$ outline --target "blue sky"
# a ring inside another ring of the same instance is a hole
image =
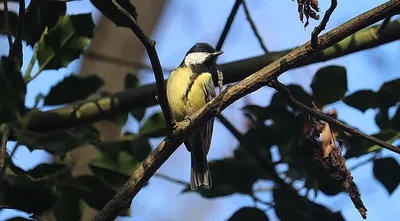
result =
[[[152,37],[157,41],[157,48],[161,63],[166,68],[173,68],[177,66],[188,49],[196,42],[203,41],[215,45],[233,5],[234,1],[196,1],[182,0],[180,1],[167,1],[167,6]],[[242,206],[253,206],[252,199],[248,196],[236,194],[232,196],[213,199],[206,199],[195,193],[182,194],[183,186],[154,177],[149,183],[137,196],[132,204],[132,217],[119,220],[206,220],[214,221],[226,219]],[[293,83],[300,84],[308,91],[313,76],[319,68],[332,64],[345,66],[348,73],[349,94],[357,90],[366,88],[376,90],[386,81],[398,78],[400,74],[396,64],[397,60],[400,56],[400,45],[398,41],[380,47],[326,62],[288,71],[280,77],[281,82],[289,84]],[[257,27],[269,51],[283,50],[300,45],[309,40],[311,32],[318,22],[311,20],[309,27],[304,29],[298,18],[296,1],[259,0],[248,0],[247,3]],[[391,220],[397,220],[397,203],[400,198],[399,189],[389,196],[384,188],[373,178],[372,163],[351,171],[358,186],[368,211],[368,220]],[[241,6],[223,48],[224,53],[219,59],[220,64],[264,54],[247,21]],[[77,70],[79,66],[79,60],[74,62],[67,68],[44,72],[28,86],[27,105],[31,106],[37,93],[47,94],[48,90],[65,76]],[[379,130],[373,120],[376,110],[369,110],[364,113],[345,105],[341,101],[330,105],[338,110],[339,118],[367,133],[373,133]],[[351,1],[340,1],[325,30],[330,30],[355,16],[384,2],[380,0],[370,1],[355,0]],[[245,122],[240,110],[246,102],[266,106],[269,102],[270,96],[274,93],[273,89],[263,88],[228,107],[223,113],[238,128],[244,133],[243,123]],[[238,142],[217,120],[214,133],[209,159],[219,159],[231,156]],[[158,172],[188,182],[190,166],[189,155],[185,148],[179,148],[161,168]],[[347,194],[343,193],[333,197],[326,197],[321,192],[315,200],[335,211],[341,211],[345,218],[353,221],[362,220]],[[20,147],[13,161],[27,170],[46,160],[49,155],[41,151],[29,152],[26,148]],[[68,13],[73,14],[92,11],[96,11],[87,0],[68,3]],[[151,72],[142,71],[140,78],[143,84],[155,81]],[[6,38],[0,37],[1,54],[6,54],[8,49]],[[30,48],[25,48],[24,70],[32,53]],[[319,1],[322,13],[329,7],[329,1]],[[135,131],[136,122],[131,119],[125,129]],[[366,157],[352,159],[347,162],[350,167]],[[3,220],[15,213],[0,212],[0,220]],[[268,213],[270,220],[277,220],[272,209]],[[383,156],[399,157],[387,151],[383,151]],[[268,182],[258,182],[256,187],[269,186]],[[152,107],[147,112],[147,116],[160,108]],[[270,192],[259,196],[270,199]],[[153,139],[150,143],[157,145],[160,139]],[[149,64],[146,56],[142,62]]]

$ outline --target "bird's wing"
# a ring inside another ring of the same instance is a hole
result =
[[[214,118],[213,118],[206,123],[206,127],[204,133],[205,144],[204,145],[204,154],[207,155],[209,151],[211,143],[212,135],[213,132]],[[207,103],[213,99],[216,95],[216,93],[214,85],[211,78],[210,77],[210,82],[206,84],[204,88],[205,96],[206,103]]]

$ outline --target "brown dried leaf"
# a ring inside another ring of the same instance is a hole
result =
[[[320,11],[319,9],[318,0],[298,0],[298,10],[300,21],[303,22],[304,16],[306,17],[306,21],[304,25],[305,29],[308,26],[310,17],[316,20],[319,20],[319,15],[316,13]]]

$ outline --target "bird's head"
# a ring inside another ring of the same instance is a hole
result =
[[[215,64],[216,60],[217,57],[223,53],[223,51],[217,51],[210,45],[206,43],[196,43],[187,53],[184,59],[183,64],[187,67],[191,67],[200,65],[203,66],[209,67],[214,64]]]

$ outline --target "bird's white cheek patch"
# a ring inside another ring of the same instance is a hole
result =
[[[199,64],[203,63],[209,55],[209,53],[203,52],[196,52],[188,54],[185,58],[185,65],[188,66],[192,65]]]

